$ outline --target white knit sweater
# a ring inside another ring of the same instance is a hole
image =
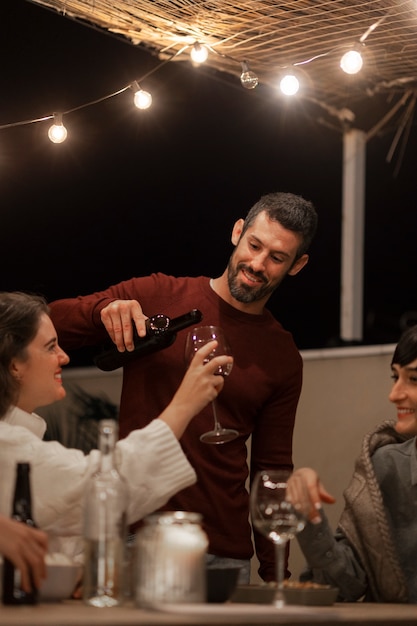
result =
[[[89,477],[99,468],[99,451],[94,449],[88,456],[79,450],[66,448],[56,441],[47,442],[42,440],[46,427],[45,421],[36,414],[30,414],[12,406],[0,423],[0,474],[1,478],[0,501],[0,513],[11,515],[12,497],[14,488],[16,462],[29,462],[31,467],[32,506],[34,518],[39,527],[49,533],[49,552],[63,552],[73,558],[82,554],[81,538],[83,517],[84,495]],[[127,517],[130,524],[162,506],[178,491],[196,482],[196,473],[186,458],[179,443],[166,423],[156,418],[145,428],[133,431],[116,445],[116,454],[118,469],[127,482],[129,497]]]

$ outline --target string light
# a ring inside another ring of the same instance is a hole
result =
[[[131,86],[134,91],[134,103],[136,107],[143,110],[147,109],[151,106],[152,102],[152,95],[148,92],[140,88],[140,87],[137,81],[134,81]]]
[[[342,57],[340,61],[340,66],[342,70],[346,73],[351,75],[356,74],[362,69],[363,64],[363,60],[362,56],[360,52],[356,47],[346,52]]]
[[[48,137],[54,143],[61,143],[67,139],[67,130],[62,122],[62,116],[98,103],[120,94],[129,89],[134,90],[134,105],[141,110],[149,108],[152,103],[152,95],[141,88],[138,81],[133,81],[132,83],[112,93],[61,113],[50,114],[43,117],[0,125],[0,130],[34,123],[52,119],[55,121],[48,131]],[[187,44],[160,63],[147,73],[140,80],[142,81],[150,75],[158,71],[164,65],[180,55],[191,47],[190,55],[193,65],[199,65],[207,60],[209,51],[239,64],[241,68],[240,79],[242,87],[249,90],[257,87],[259,83],[258,76],[250,69],[247,61],[240,61],[219,52],[209,45],[196,42],[191,46]],[[364,46],[364,41],[388,17],[388,13],[370,26],[354,47],[343,55],[340,61],[340,66],[342,70],[350,74],[355,74],[363,67],[363,61],[361,50]],[[280,89],[286,96],[293,96],[297,94],[300,88],[300,82],[295,72],[288,73],[280,80]],[[341,45],[306,60],[293,63],[291,67],[295,68],[299,66],[307,65],[319,58],[328,56],[341,49]],[[278,67],[276,71],[281,71],[286,68]],[[411,77],[409,81],[416,81],[416,77]],[[346,109],[339,112],[344,115]]]
[[[56,143],[61,143],[65,141],[67,137],[67,130],[62,122],[62,114],[55,113],[54,116],[54,124],[49,128],[48,132],[48,136],[51,142]]]
[[[300,85],[298,78],[292,73],[288,73],[281,78],[280,85],[280,89],[283,94],[289,96],[293,96],[299,91]]]
[[[199,65],[207,60],[208,56],[208,51],[207,47],[203,45],[198,42],[195,42],[192,48],[190,53],[191,59],[193,63]]]
[[[253,89],[257,86],[259,81],[257,76],[254,72],[250,70],[247,62],[243,61],[241,65],[242,67],[242,72],[240,78],[241,83],[244,88],[249,89]]]

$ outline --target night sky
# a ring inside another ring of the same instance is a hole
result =
[[[139,84],[153,95],[153,106],[145,112],[134,108],[132,90],[90,106],[84,105],[117,91],[161,64],[158,59],[122,40],[24,0],[10,0],[2,6],[0,47],[2,62],[0,93],[0,126],[41,118],[54,112],[76,110],[63,118],[69,135],[66,143],[53,145],[46,136],[50,121],[0,128],[1,260],[1,289],[38,291],[51,300],[95,291],[122,280],[156,271],[177,275],[220,275],[231,252],[230,234],[234,221],[243,216],[262,194],[278,190],[298,193],[315,203],[319,216],[319,230],[311,251],[310,263],[299,275],[286,279],[271,299],[269,308],[293,335],[300,349],[319,348],[338,344],[339,330],[341,210],[342,184],[342,134],[319,123],[319,112],[306,104],[283,101],[269,88],[261,86],[250,92],[241,87],[238,78],[193,66],[186,60],[164,64]],[[417,215],[415,181],[417,134],[413,126],[399,172],[395,175],[396,160],[385,161],[396,130],[390,128],[367,144],[367,158],[364,326],[364,343],[396,342],[403,319],[417,311]]]

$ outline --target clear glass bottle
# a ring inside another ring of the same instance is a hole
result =
[[[125,592],[125,558],[127,531],[126,519],[127,491],[125,482],[117,470],[115,463],[115,447],[118,435],[118,426],[116,420],[106,419],[99,422],[99,447],[101,460],[99,470],[92,476],[85,495],[84,532],[84,562],[83,599],[86,604],[98,607],[112,607],[123,603]]]
[[[32,513],[31,500],[30,469],[30,464],[21,462],[16,464],[16,477],[15,488],[12,507],[12,518],[36,528]],[[38,603],[38,590],[33,586],[30,594],[21,589],[21,579],[20,572],[9,559],[4,558],[3,565],[3,604],[10,605],[33,605]]]
[[[200,603],[206,601],[206,575],[205,556],[208,546],[207,536],[201,526],[201,515],[193,512],[175,511],[153,514],[144,519],[144,526],[137,532],[136,543],[136,603],[140,608],[162,603]]]

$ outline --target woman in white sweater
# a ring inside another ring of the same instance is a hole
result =
[[[50,317],[46,301],[41,297],[18,292],[1,292],[0,297],[0,472],[1,479],[0,500],[0,513],[10,516],[17,461],[23,461],[31,463],[31,480],[34,518],[41,529],[48,533],[49,552],[62,552],[73,558],[82,555],[81,537],[83,516],[83,497],[88,479],[99,467],[99,451],[94,450],[86,456],[81,450],[67,448],[55,441],[47,442],[42,440],[46,429],[45,421],[33,411],[37,408],[64,398],[66,393],[62,384],[62,367],[69,362],[69,357],[59,346],[56,332]],[[224,378],[215,374],[219,366],[232,361],[231,357],[219,356],[206,363],[206,359],[215,346],[215,342],[211,342],[198,351],[172,400],[160,416],[143,429],[133,431],[117,444],[118,469],[127,482],[129,491],[128,522],[133,523],[165,504],[172,494],[196,482],[196,474],[186,458],[178,441],[192,418],[217,396],[223,386]]]

